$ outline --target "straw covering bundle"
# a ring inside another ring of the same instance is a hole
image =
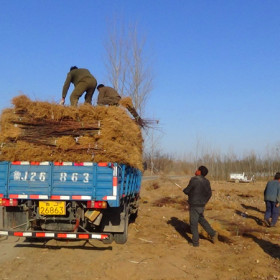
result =
[[[51,161],[60,162],[64,161],[79,162],[91,161],[92,162],[116,162],[126,164],[142,170],[142,143],[143,141],[140,127],[129,115],[124,107],[108,106],[100,106],[94,107],[90,105],[82,105],[78,107],[66,107],[48,102],[32,101],[25,95],[21,95],[16,97],[12,100],[13,108],[8,108],[2,111],[1,117],[0,144],[1,142],[0,155],[0,161]]]

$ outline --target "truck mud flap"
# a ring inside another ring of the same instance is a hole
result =
[[[19,209],[16,207],[6,208],[8,207],[0,207],[0,228],[4,228],[10,230],[25,230],[27,229],[28,223],[27,212],[23,212]]]
[[[119,233],[124,232],[126,225],[126,221],[128,213],[127,210],[127,206],[125,205],[126,206],[115,208],[107,209],[107,211],[103,213],[103,217],[101,223],[102,228],[102,232],[108,232]]]

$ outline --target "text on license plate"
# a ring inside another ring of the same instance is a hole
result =
[[[65,215],[66,213],[66,205],[65,201],[39,201],[39,214],[42,215]]]

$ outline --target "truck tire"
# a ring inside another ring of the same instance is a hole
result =
[[[114,238],[112,234],[110,234],[108,239],[106,239],[102,240],[103,244],[111,244],[113,242]]]
[[[129,220],[130,223],[134,223],[138,215],[138,209],[136,212],[130,215]]]
[[[120,233],[115,233],[114,235],[114,239],[117,244],[125,244],[128,238],[128,228],[129,220],[129,216],[130,215],[126,214],[124,220],[125,218],[124,225],[124,232]]]

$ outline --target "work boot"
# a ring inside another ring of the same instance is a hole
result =
[[[211,240],[213,244],[216,244],[218,241],[218,233],[216,232],[214,236],[211,237]]]
[[[265,226],[270,227],[271,227],[271,226],[270,222],[266,219],[264,219],[264,222]]]

